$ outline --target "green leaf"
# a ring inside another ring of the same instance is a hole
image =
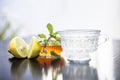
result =
[[[59,58],[62,57],[53,51],[52,51],[50,52],[52,56]]]
[[[37,35],[41,38],[46,38],[46,35],[44,34],[39,34]]]
[[[57,32],[53,33],[53,35],[55,36],[59,33]]]
[[[61,38],[56,36],[56,38],[55,39],[60,42],[61,40]]]
[[[47,40],[45,38],[44,43],[46,46],[47,44]]]
[[[4,34],[5,34],[8,29],[9,31],[10,25],[10,24],[11,23],[7,22],[4,27],[2,31],[0,31],[0,38],[1,40],[4,36]]]
[[[52,24],[48,23],[47,26],[48,30],[50,34],[53,34],[53,28]]]
[[[5,25],[6,30],[7,29],[11,27],[9,26],[11,26],[9,22],[8,21]]]

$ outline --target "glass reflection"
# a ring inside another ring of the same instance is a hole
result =
[[[67,65],[63,68],[63,80],[98,80],[97,77],[97,72],[95,68],[91,67],[90,67],[88,63],[82,64],[78,64],[80,63],[76,64],[78,63],[71,63]]]
[[[113,66],[114,64],[113,68],[114,72],[113,71],[114,79],[115,80],[120,80],[120,40],[113,40],[112,45],[113,43],[113,53],[114,51],[113,56],[113,64],[114,62]]]
[[[54,58],[45,58],[29,59],[22,59],[10,58],[9,60],[11,63],[11,69],[12,79],[15,80],[21,80],[25,79],[26,80],[26,79],[39,80],[60,80],[60,77],[62,80],[62,76],[59,75],[62,75],[62,67],[64,66],[65,62],[63,58],[56,58],[58,59]]]

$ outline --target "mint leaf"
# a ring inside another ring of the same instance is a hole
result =
[[[61,38],[56,36],[56,38],[55,39],[60,42],[61,40]]]
[[[9,26],[11,26],[9,22],[8,21],[5,25],[6,30],[7,29],[11,27]]]
[[[49,22],[47,25],[48,30],[50,34],[53,34],[53,27]]]
[[[47,44],[47,40],[45,38],[44,41],[45,47]]]
[[[55,36],[59,33],[57,32],[53,33],[53,35]]]
[[[46,38],[46,35],[44,34],[39,34],[37,35],[41,38]]]
[[[51,55],[57,58],[58,58],[62,57],[53,51],[49,52],[51,53]]]

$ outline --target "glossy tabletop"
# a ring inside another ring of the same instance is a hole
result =
[[[90,62],[85,64],[75,63],[71,63],[67,62],[62,58],[56,58],[58,59],[52,58],[48,58],[46,59],[38,57],[39,58],[31,59],[18,59],[14,58],[11,54],[8,53],[8,46],[9,40],[7,41],[0,41],[0,80],[120,80],[120,40],[110,40],[103,44],[99,46],[97,51],[92,54],[91,53],[91,58],[92,58]]]

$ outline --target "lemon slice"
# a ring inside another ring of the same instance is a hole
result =
[[[9,50],[12,55],[14,55],[14,57],[19,58],[25,58],[27,56],[27,52],[28,50],[27,45],[23,39],[17,36],[15,37],[10,41],[9,46]]]
[[[25,58],[25,57],[29,58],[33,58],[38,56],[40,51],[41,46],[39,42],[39,40],[34,37],[32,37],[32,40],[31,38],[29,46],[27,45],[23,39],[17,36],[18,37],[15,37],[10,41],[9,46],[9,51],[14,57],[19,58]]]
[[[30,41],[29,47],[28,54],[27,58],[33,58],[39,55],[41,45],[40,44],[39,40],[34,37],[32,37],[32,39]]]

